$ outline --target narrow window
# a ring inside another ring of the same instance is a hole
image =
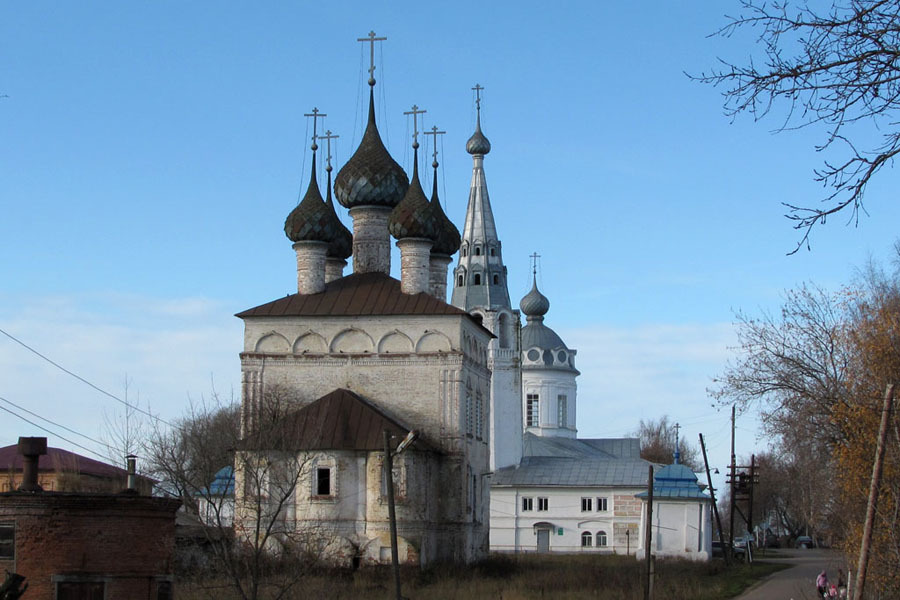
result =
[[[480,440],[483,436],[483,401],[480,389],[476,394],[475,416],[476,420],[476,437]]]
[[[0,559],[10,560],[15,558],[15,523],[0,523]]]
[[[464,246],[461,251],[462,258],[467,256],[467,248]]]
[[[582,512],[587,512],[592,511],[592,504],[593,506],[592,498],[588,497],[581,497],[581,508]]]
[[[490,250],[490,256],[495,256],[495,250],[496,249],[492,248]]]
[[[499,275],[495,275],[497,274],[493,275],[493,284],[495,285],[499,285]]]
[[[466,432],[469,436],[473,435],[473,412],[471,392],[467,391],[465,398],[465,426]]]
[[[535,427],[539,425],[539,394],[526,394],[526,427]]]
[[[596,547],[607,547],[607,535],[605,531],[598,531],[596,535]]]
[[[533,511],[533,497],[522,497],[522,511]]]
[[[581,535],[581,547],[592,547],[592,534],[589,532],[583,532]]]
[[[476,256],[480,256],[481,254],[481,248],[479,247],[475,247],[475,254]]]
[[[568,396],[562,394],[558,396],[558,427],[568,427],[567,397]]]
[[[475,274],[473,278],[473,284],[476,285],[481,285],[481,275],[479,274]]]
[[[544,497],[537,497],[538,503],[537,511],[547,511],[549,506],[548,498]]]
[[[462,287],[464,284],[464,277],[463,275],[459,275],[458,278],[458,287]]]
[[[331,468],[317,468],[316,494],[319,496],[327,496],[331,495]]]
[[[604,512],[608,511],[608,499],[605,497],[597,497],[597,511]]]

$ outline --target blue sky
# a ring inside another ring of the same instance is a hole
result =
[[[578,424],[581,436],[624,436],[642,419],[668,414],[691,440],[705,432],[716,466],[728,462],[727,410],[715,410],[705,390],[731,354],[733,311],[777,310],[784,290],[810,280],[832,289],[846,282],[869,257],[888,261],[898,215],[891,170],[870,187],[859,228],[840,215],[812,234],[812,251],[787,256],[799,238],[783,215],[782,202],[815,204],[824,194],[811,173],[824,157],[813,149],[825,134],[818,129],[772,134],[781,121],[723,117],[720,92],[685,76],[711,68],[719,58],[742,59],[755,51],[752,35],[709,37],[738,7],[735,1],[615,3],[457,2],[434,6],[405,2],[259,4],[219,3],[0,3],[0,95],[0,239],[0,327],[113,394],[141,400],[167,419],[180,415],[190,400],[238,391],[241,324],[232,314],[295,290],[294,255],[281,227],[309,176],[309,127],[303,115],[315,106],[329,115],[324,125],[341,136],[333,152],[338,170],[360,140],[368,53],[356,40],[373,30],[389,39],[376,49],[378,125],[391,153],[410,172],[409,124],[402,113],[415,104],[427,110],[424,126],[442,128],[440,190],[449,216],[459,225],[464,217],[472,159],[463,149],[475,123],[472,85],[484,85],[483,130],[494,146],[484,165],[515,302],[530,289],[529,254],[542,254],[539,284],[552,303],[546,322],[579,352]],[[102,437],[103,414],[115,418],[118,404],[0,337],[0,396],[93,437]],[[42,432],[6,414],[0,420],[0,442]],[[764,447],[749,416],[739,420],[739,454]],[[72,446],[51,436],[51,445]]]

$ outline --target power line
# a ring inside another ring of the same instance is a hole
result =
[[[155,415],[150,412],[133,405],[96,385],[75,373],[64,367],[12,335],[0,327],[0,333],[1,333],[39,357],[59,369],[99,392],[128,407],[167,425],[174,428],[178,428],[175,425]]]
[[[24,421],[41,430],[88,452],[98,457],[104,461],[108,460],[107,458],[95,451],[87,447],[62,436],[18,414],[13,411],[0,405],[0,409]]]
[[[106,448],[112,450],[112,448],[107,444],[103,442],[46,418],[7,399],[1,396],[0,397],[0,401],[4,402],[30,415],[49,423],[54,426],[65,430]]]

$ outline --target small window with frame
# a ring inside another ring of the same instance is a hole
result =
[[[608,512],[608,498],[604,497],[597,497],[597,512]]]
[[[549,507],[549,502],[548,498],[544,497],[537,497],[538,503],[537,511],[547,511]]]
[[[522,497],[522,512],[533,511],[533,497]]]
[[[593,499],[589,497],[581,497],[581,508],[582,512],[587,512],[592,511]]]

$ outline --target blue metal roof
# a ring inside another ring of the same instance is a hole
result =
[[[673,499],[691,499],[710,500],[710,496],[703,492],[695,474],[685,465],[676,463],[664,467],[654,474],[654,499],[660,498]],[[635,496],[643,498],[648,497],[648,492],[641,492]]]
[[[198,496],[210,496],[225,497],[234,495],[234,472],[232,466],[225,466],[216,473],[212,482],[202,491],[194,494]]]

